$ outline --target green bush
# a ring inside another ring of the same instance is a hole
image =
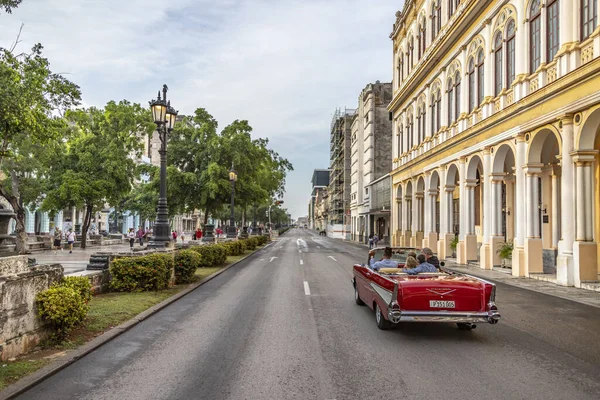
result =
[[[133,292],[157,290],[165,289],[169,287],[174,266],[174,259],[172,254],[153,254],[139,257],[130,257],[120,258],[114,261],[110,267],[111,281],[111,288],[116,291],[124,291]]]
[[[245,242],[248,250],[255,250],[255,249],[259,244],[259,240],[256,238],[258,237],[249,237]]]
[[[221,244],[214,244],[210,245],[195,246],[190,249],[200,254],[201,258],[200,267],[212,267],[222,265],[226,262],[227,257],[229,249],[225,245]]]
[[[92,285],[87,277],[65,277],[62,281],[59,286],[68,287],[74,290],[80,294],[83,301],[88,304],[92,297]]]
[[[187,283],[191,282],[195,274],[196,270],[200,266],[201,262],[201,256],[197,252],[190,250],[183,250],[175,253],[174,259],[174,263],[176,284]]]
[[[256,240],[257,239],[260,246],[262,246],[268,243],[269,239],[269,237],[264,235],[258,235],[260,236],[256,236]]]
[[[52,338],[56,340],[64,338],[70,331],[75,326],[81,323],[85,318],[89,309],[88,305],[84,300],[79,292],[71,287],[58,285],[50,288],[37,294],[36,297],[38,308],[38,315],[53,328],[54,333]]]

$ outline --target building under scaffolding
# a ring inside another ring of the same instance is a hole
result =
[[[330,203],[329,202],[329,224],[341,224],[346,225],[349,220],[350,205],[351,163],[351,130],[352,120],[356,109],[337,109],[332,118],[330,134],[330,181],[328,191]]]

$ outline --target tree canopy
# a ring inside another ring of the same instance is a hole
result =
[[[25,207],[37,201],[41,193],[41,181],[51,164],[49,157],[60,148],[67,126],[61,115],[70,108],[78,104],[81,94],[78,86],[58,74],[51,72],[48,60],[42,56],[42,46],[38,44],[33,47],[30,53],[23,53],[16,55],[6,49],[0,49],[0,167],[3,173],[0,179],[0,193],[11,205],[16,214],[17,252],[26,252],[26,236],[24,228],[25,214]]]
[[[0,0],[0,10],[5,9],[3,10],[7,13],[11,13],[14,8],[18,7],[22,1],[23,0]]]
[[[47,194],[42,207],[47,210],[59,210],[69,206],[85,207],[85,214],[82,229],[82,248],[85,247],[87,233],[94,210],[102,209],[105,203],[118,204],[131,190],[136,174],[136,164],[135,159],[141,155],[142,145],[141,137],[154,131],[154,125],[148,110],[124,100],[118,103],[112,101],[107,104],[104,109],[92,108],[67,112],[66,119],[73,127],[74,133],[65,144],[65,153],[55,160],[53,169],[48,181]]]

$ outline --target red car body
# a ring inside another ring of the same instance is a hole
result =
[[[477,322],[497,323],[500,317],[495,301],[496,286],[492,283],[473,276],[441,270],[435,273],[422,273],[415,275],[408,275],[400,269],[386,268],[376,272],[368,266],[358,264],[353,267],[353,284],[355,291],[355,299],[358,305],[364,303],[375,311],[377,324],[380,329],[385,329],[398,322],[453,322],[468,328],[473,328]],[[406,250],[394,248],[395,255]],[[399,267],[405,266],[400,262]]]

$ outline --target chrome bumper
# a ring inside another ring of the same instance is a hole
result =
[[[388,320],[393,323],[404,322],[444,322],[467,323],[482,323],[486,322],[492,324],[496,324],[501,317],[498,311],[492,311],[475,313],[471,313],[447,311],[411,311],[389,310],[388,315]]]

